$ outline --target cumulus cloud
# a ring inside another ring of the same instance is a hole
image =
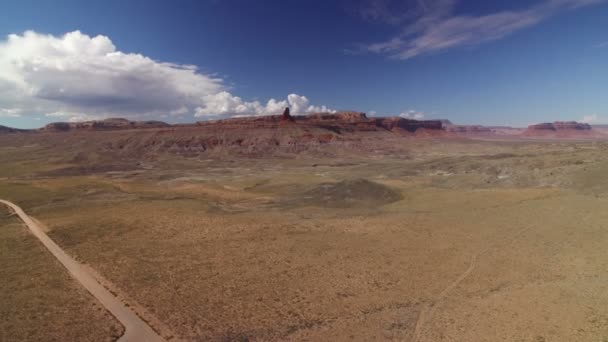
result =
[[[425,113],[423,112],[418,111],[414,110],[408,110],[410,111],[400,113],[399,115],[400,117],[410,119],[421,120],[425,118]]]
[[[74,112],[64,111],[55,111],[57,112],[45,113],[44,116],[51,118],[57,118],[57,120],[73,122],[85,121],[92,120],[102,119],[105,117],[103,116],[91,114]]]
[[[581,122],[590,124],[593,123],[597,123],[599,119],[598,115],[596,114],[592,114],[590,115],[586,115],[580,120]]]
[[[205,106],[195,108],[195,117],[208,116],[226,113],[231,113],[240,116],[244,114],[255,115],[275,114],[283,111],[287,107],[291,107],[291,114],[301,114],[319,112],[335,112],[335,110],[330,109],[325,106],[311,106],[307,97],[294,94],[289,94],[286,100],[280,100],[270,99],[264,106],[258,101],[249,102],[243,101],[240,97],[234,96],[229,93],[224,91],[216,94],[206,96]]]
[[[21,115],[21,109],[19,108],[0,108],[0,117],[20,117]]]
[[[336,112],[330,109],[325,106],[315,106],[311,105],[307,97],[306,96],[302,96],[295,94],[290,94],[287,101],[292,110],[296,114],[306,113],[321,112]]]
[[[406,7],[401,14],[395,14],[390,6],[393,1],[389,0],[367,0],[367,10],[361,13],[362,17],[367,19],[371,18],[391,24],[398,24],[399,32],[388,40],[366,45],[365,49],[371,52],[384,54],[396,59],[406,60],[421,55],[429,54],[460,46],[473,45],[500,39],[515,32],[534,25],[562,10],[568,10],[603,2],[605,0],[546,0],[524,9],[500,11],[483,15],[454,15],[456,0],[418,0]]]
[[[169,114],[175,116],[179,116],[185,114],[186,114],[190,111],[189,110],[186,106],[180,106],[182,107],[173,110],[169,112]]]
[[[230,93],[222,79],[202,72],[195,66],[158,61],[140,54],[120,52],[108,37],[101,35],[93,37],[77,31],[67,33],[62,36],[56,36],[27,31],[22,34],[11,34],[4,40],[0,40],[0,103],[4,108],[0,108],[0,116],[19,115],[26,113],[76,120],[114,116],[131,117],[148,117],[194,115],[199,117],[216,116],[275,114],[281,112],[286,105],[294,106],[295,112],[330,111],[327,107],[310,105],[307,97],[292,94],[285,100],[269,100],[264,106],[257,101],[246,101]]]

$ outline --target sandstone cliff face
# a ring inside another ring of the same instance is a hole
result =
[[[442,130],[442,123],[438,120],[430,120],[422,121],[406,119],[399,117],[368,118],[365,113],[355,112],[340,112],[338,113],[317,113],[309,115],[295,116],[275,115],[251,117],[235,118],[213,121],[200,121],[195,124],[201,127],[213,127],[217,129],[244,129],[267,128],[277,128],[287,123],[295,123],[297,127],[304,129],[312,127],[326,129],[336,133],[346,132],[391,130],[398,129],[410,132],[415,132],[419,129],[423,128],[429,130]]]
[[[339,121],[340,122],[356,122],[367,121],[368,119],[365,113],[355,112],[340,112],[338,113],[317,113],[304,116],[298,116],[296,120],[315,122]]]
[[[287,108],[282,115],[274,115],[243,117],[218,120],[201,121],[191,124],[170,125],[159,121],[131,121],[124,119],[111,119],[71,123],[65,122],[57,122],[46,125],[41,131],[50,132],[56,132],[78,130],[120,130],[125,129],[198,127],[219,130],[245,130],[267,128],[271,129],[285,126],[298,127],[304,129],[313,127],[330,130],[335,133],[346,132],[387,130],[391,131],[397,129],[410,132],[414,132],[422,128],[429,130],[441,130],[443,126],[440,120],[431,120],[421,121],[396,117],[368,118],[365,113],[355,112],[323,113],[317,113],[308,115],[296,116],[291,116]]]
[[[287,121],[294,122],[295,121],[293,117],[290,114],[290,110],[288,106],[284,111],[282,115],[282,119],[283,121]]]
[[[78,142],[85,137],[89,143],[99,147],[101,153],[109,153],[127,157],[135,155],[148,155],[152,156],[162,153],[178,154],[186,156],[208,153],[236,153],[249,155],[287,152],[314,151],[327,145],[340,146],[357,149],[374,148],[385,141],[401,139],[403,135],[427,136],[430,130],[442,135],[442,122],[433,120],[419,121],[397,117],[377,118],[369,118],[362,112],[318,113],[310,115],[292,116],[287,110],[281,115],[243,117],[209,121],[200,121],[194,124],[180,124],[172,125],[155,121],[139,122],[122,119],[113,119],[75,123],[55,122],[35,132],[42,138],[51,141],[71,139]],[[57,132],[69,132],[69,134],[57,134]]]

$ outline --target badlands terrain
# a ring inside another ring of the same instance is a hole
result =
[[[603,127],[561,122],[534,125],[527,128],[460,126],[445,120],[414,121],[401,118],[369,118],[358,112],[299,117],[290,115],[246,118],[182,125],[115,119],[84,123],[55,123],[38,130],[17,130],[0,126],[0,198],[17,204],[43,227],[49,237],[83,265],[109,290],[168,341],[587,341],[608,341],[608,142]],[[82,288],[8,209],[2,206],[0,214],[0,341],[115,341],[123,334],[125,328]]]

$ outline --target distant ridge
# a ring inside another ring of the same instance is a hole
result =
[[[21,129],[13,128],[1,125],[0,126],[0,133],[19,133],[30,132],[33,130]]]
[[[419,120],[407,119],[399,117],[386,117],[368,118],[366,114],[361,112],[339,112],[337,113],[316,113],[305,115],[289,116],[288,120],[285,115],[251,116],[208,121],[200,121],[195,124],[202,127],[211,127],[229,129],[262,128],[276,128],[289,123],[294,123],[302,127],[308,126],[329,129],[336,132],[345,131],[351,132],[383,130],[408,132],[413,133],[421,129],[433,131],[441,131],[443,126],[440,120]]]
[[[51,123],[40,129],[42,131],[59,131],[82,130],[111,130],[130,129],[153,128],[158,128],[169,127],[170,125],[161,121],[131,121],[121,118],[111,118],[103,120],[98,120],[79,122],[59,122]]]
[[[59,145],[76,150],[83,148],[105,155],[109,154],[127,158],[146,156],[151,159],[165,153],[187,156],[194,156],[211,153],[220,155],[233,153],[247,155],[264,155],[300,152],[323,153],[340,147],[353,151],[374,150],[381,154],[398,147],[408,138],[442,137],[448,134],[439,120],[415,120],[398,117],[376,117],[370,118],[363,112],[314,113],[309,115],[292,115],[286,111],[282,115],[251,116],[198,122],[190,124],[169,124],[157,121],[131,121],[124,119],[112,119],[71,123],[60,122],[50,124],[29,134],[2,134],[4,141],[34,141],[41,144]],[[86,154],[77,153],[76,160],[86,160]],[[327,150],[320,146],[328,146]]]
[[[184,132],[196,132],[201,129],[200,134],[221,134],[223,141],[240,141],[254,131],[259,132],[260,137],[272,135],[274,140],[281,141],[288,140],[292,144],[314,141],[323,143],[343,139],[342,134],[347,133],[353,134],[354,138],[366,132],[388,132],[397,134],[418,136],[425,135],[450,137],[511,138],[544,138],[595,138],[608,137],[608,127],[600,125],[591,125],[574,121],[558,121],[529,125],[527,129],[497,126],[467,125],[457,125],[446,119],[432,120],[415,120],[397,116],[379,117],[368,117],[364,112],[348,111],[333,113],[322,112],[305,115],[293,115],[286,109],[283,114],[275,115],[233,117],[224,119],[201,121],[184,124],[170,124],[160,121],[133,121],[122,118],[114,118],[76,122],[53,122],[39,129],[17,129],[0,125],[0,134],[41,133],[103,131],[140,130],[170,130],[175,133]]]
[[[527,129],[522,133],[523,136],[534,137],[546,137],[569,138],[575,138],[579,137],[583,138],[599,136],[603,136],[601,130],[594,130],[592,126],[586,123],[582,123],[574,121],[557,121],[555,122],[551,122],[529,125]]]
[[[591,130],[592,126],[586,123],[581,123],[574,121],[566,121],[568,122],[561,121],[557,121],[552,123],[541,123],[528,126],[528,130],[539,131],[543,131],[547,130],[551,131],[570,130],[575,130],[584,131]]]
[[[287,110],[282,115],[248,116],[239,117],[216,120],[200,121],[190,124],[177,124],[173,125],[160,121],[132,121],[122,118],[112,118],[101,120],[95,120],[79,122],[53,122],[39,129],[29,130],[22,130],[8,127],[0,126],[0,133],[39,132],[97,131],[170,128],[178,129],[185,127],[207,127],[227,129],[238,129],[275,128],[286,125],[313,126],[321,128],[330,128],[336,131],[344,130],[353,132],[354,131],[387,130],[392,131],[415,132],[420,129],[438,131],[444,129],[441,120],[416,120],[397,117],[382,117],[368,118],[365,113],[359,112],[315,113],[307,115],[290,115]]]

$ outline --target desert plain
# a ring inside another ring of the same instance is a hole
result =
[[[277,147],[225,146],[197,150],[188,145],[197,134],[196,128],[185,128],[181,142],[164,143],[176,133],[152,128],[137,130],[0,134],[0,198],[16,203],[45,227],[46,233],[69,254],[92,270],[103,284],[126,303],[168,341],[588,341],[608,341],[608,142],[604,139],[531,139],[504,137],[385,133],[366,132],[359,138],[285,145],[277,136]],[[0,216],[0,341],[116,341],[124,328],[77,284],[16,217],[3,207]],[[258,133],[245,132],[245,141]]]

